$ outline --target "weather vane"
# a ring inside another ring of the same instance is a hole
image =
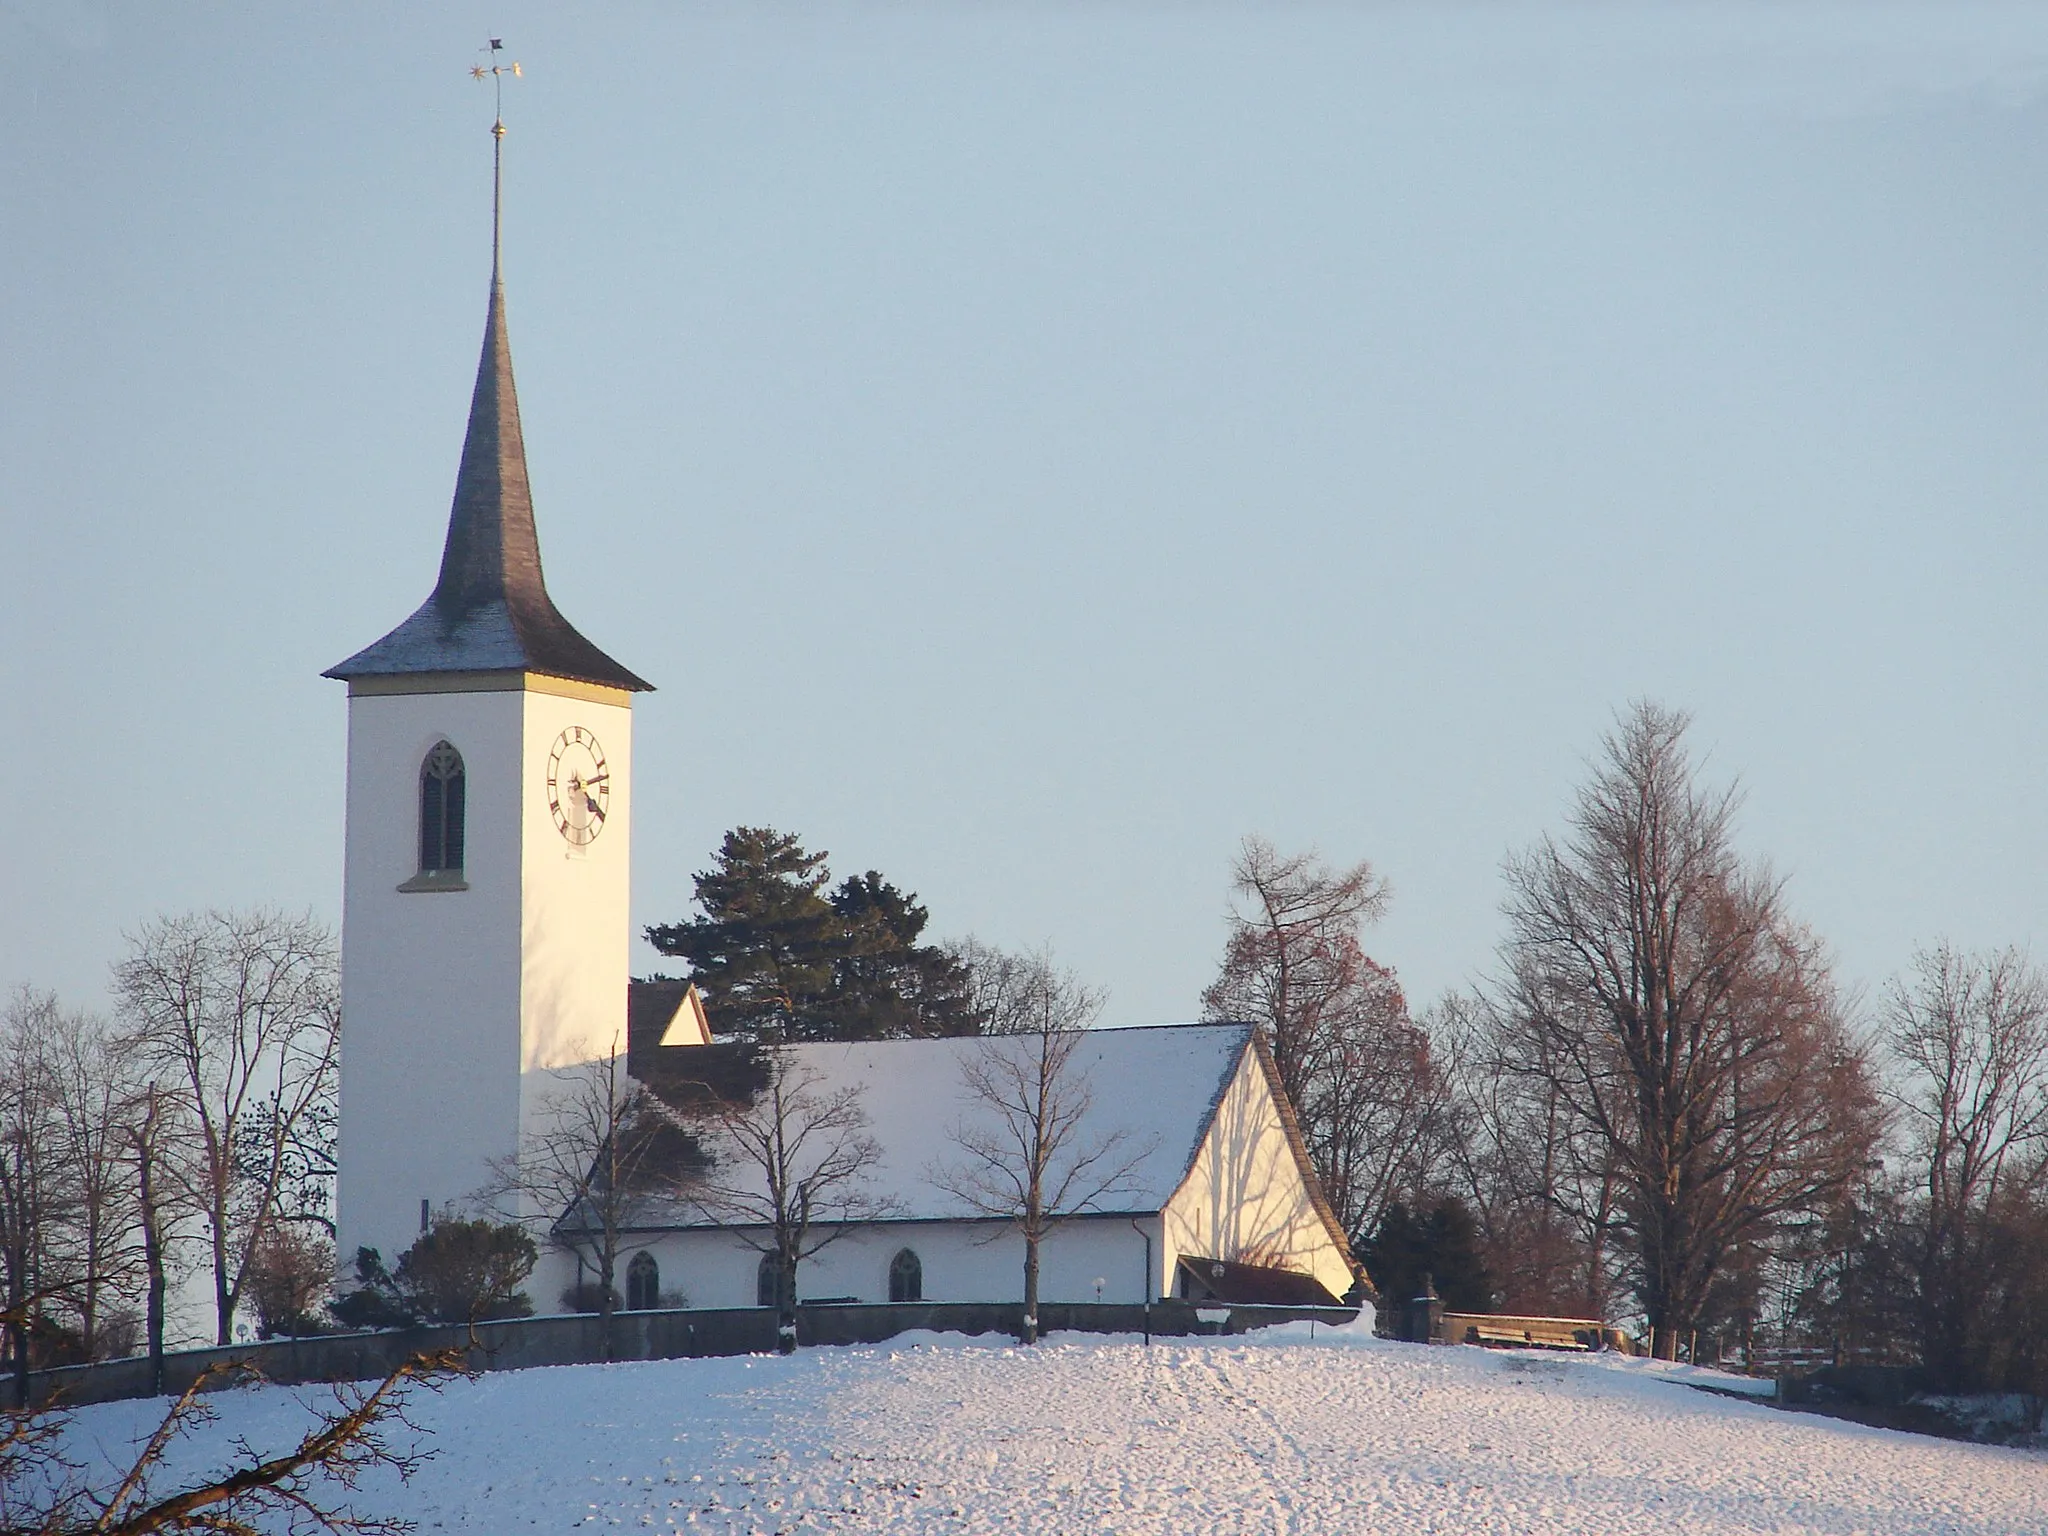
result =
[[[482,59],[471,67],[472,78],[480,82],[488,78],[494,84],[496,120],[493,131],[495,136],[502,137],[504,131],[502,123],[502,80],[508,74],[516,79],[522,77],[522,66],[516,61],[505,64],[496,63],[496,58],[503,48],[502,38],[490,38]]]
[[[493,171],[492,248],[493,284],[497,284],[500,265],[502,214],[502,146],[505,130],[502,120],[502,83],[507,74],[516,79],[522,76],[521,65],[515,61],[502,65],[495,60],[503,48],[502,38],[488,38],[488,48],[469,72],[478,83],[488,78],[494,85],[495,100]]]

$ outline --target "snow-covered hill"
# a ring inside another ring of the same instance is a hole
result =
[[[408,1486],[373,1480],[360,1491],[364,1509],[413,1517],[424,1531],[563,1531],[593,1526],[747,1532],[1342,1533],[1347,1536],[1597,1533],[1968,1533],[1979,1536],[2048,1532],[2048,1456],[1917,1438],[1701,1394],[1634,1363],[1402,1346],[1325,1330],[1318,1335],[1161,1343],[1056,1340],[1033,1350],[947,1338],[768,1357],[552,1369],[479,1376],[419,1402],[416,1418],[433,1433],[437,1456]],[[270,1444],[304,1423],[299,1393],[270,1388],[237,1393],[192,1456],[217,1455],[231,1434]],[[119,1448],[153,1417],[151,1404],[117,1404],[81,1413],[76,1448]]]

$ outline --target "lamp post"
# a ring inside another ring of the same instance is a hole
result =
[[[1144,1246],[1144,1273],[1141,1289],[1141,1301],[1143,1308],[1143,1322],[1144,1342],[1148,1349],[1151,1342],[1150,1312],[1154,1287],[1154,1275],[1152,1257],[1152,1243],[1150,1233],[1135,1217],[1129,1223],[1142,1238]]]

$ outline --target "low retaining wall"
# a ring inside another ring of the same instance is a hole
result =
[[[150,1363],[144,1356],[34,1373],[30,1381],[33,1403],[78,1405],[182,1392],[211,1365],[245,1361],[273,1383],[297,1384],[376,1379],[421,1350],[464,1348],[471,1368],[488,1371],[548,1366],[773,1352],[777,1324],[772,1308],[619,1311],[611,1321],[611,1347],[607,1352],[600,1317],[580,1314],[495,1322],[469,1327],[437,1326],[281,1340],[167,1353],[161,1389],[152,1382]],[[1309,1320],[1340,1326],[1357,1318],[1356,1308],[1214,1306],[1164,1299],[1154,1305],[1040,1304],[1041,1332],[1140,1333],[1174,1336],[1242,1333],[1281,1322]],[[1017,1335],[1022,1312],[1018,1304],[910,1303],[799,1306],[799,1345],[879,1344],[909,1330]]]

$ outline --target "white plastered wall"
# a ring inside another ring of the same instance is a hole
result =
[[[562,1090],[560,1071],[624,1051],[629,960],[631,718],[630,707],[540,691],[527,691],[525,701],[523,760],[528,783],[524,798],[520,962],[520,1111],[523,1130],[532,1131],[552,1095]],[[583,849],[573,848],[557,831],[545,784],[549,757],[561,732],[578,725],[599,739],[609,776],[610,797],[603,831]]]
[[[512,692],[353,695],[350,699],[344,908],[339,1197],[339,1241],[344,1258],[369,1245],[391,1260],[417,1236],[422,1199],[437,1207],[458,1201],[486,1180],[488,1157],[517,1137],[519,1105],[520,937],[524,695]],[[465,890],[404,893],[397,888],[418,873],[419,770],[425,755],[442,739],[452,743],[465,759]]]
[[[562,1068],[606,1054],[623,1030],[628,961],[631,723],[629,707],[529,688],[500,691],[351,694],[349,706],[338,1237],[344,1258],[369,1245],[391,1260],[417,1237],[422,1199],[436,1209],[468,1206],[492,1178],[491,1160],[511,1156]],[[464,891],[401,892],[418,870],[419,767],[428,750],[445,738],[463,754],[465,774]],[[560,730],[578,723],[598,735],[611,772],[606,829],[586,850],[573,854],[555,829],[545,792],[547,757]]]
[[[889,1301],[889,1267],[895,1255],[906,1246],[919,1255],[925,1301],[1020,1303],[1023,1289],[1023,1241],[1012,1229],[984,1223],[930,1221],[880,1223],[851,1233],[801,1262],[798,1277],[799,1300],[844,1296],[875,1303]],[[1041,1245],[1040,1298],[1046,1302],[1094,1302],[1098,1297],[1095,1281],[1102,1280],[1101,1301],[1135,1304],[1145,1298],[1145,1243],[1139,1228],[1152,1229],[1154,1262],[1159,1250],[1156,1218],[1080,1217],[1060,1224]],[[650,1251],[659,1265],[661,1290],[683,1295],[691,1307],[755,1306],[761,1251],[730,1230],[695,1229],[628,1239],[618,1259],[618,1288],[624,1293],[626,1266],[635,1252]],[[530,1287],[538,1311],[552,1310],[575,1273],[575,1259],[557,1253]]]
[[[1274,1266],[1312,1275],[1336,1297],[1344,1297],[1353,1281],[1350,1265],[1315,1206],[1265,1074],[1253,1050],[1244,1051],[1188,1173],[1163,1211],[1162,1278],[1170,1282],[1178,1257],[1185,1255]]]

